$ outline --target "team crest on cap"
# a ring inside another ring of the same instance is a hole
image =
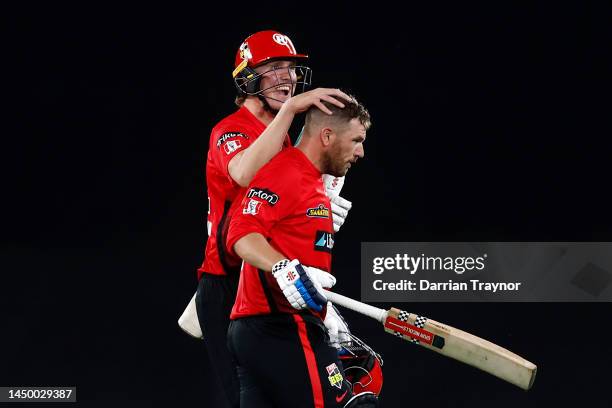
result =
[[[291,54],[296,54],[296,50],[288,36],[278,33],[274,33],[272,39],[278,44],[284,46],[286,46],[289,50]]]
[[[289,41],[288,37],[284,35],[279,33],[275,33],[273,36],[273,40],[279,44],[282,45],[287,45]]]

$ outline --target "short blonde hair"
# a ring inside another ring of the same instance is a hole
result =
[[[371,125],[371,118],[369,113],[365,107],[353,96],[349,94],[350,100],[346,100],[340,97],[334,97],[345,105],[344,109],[339,107],[326,101],[320,101],[332,112],[332,116],[321,111],[320,109],[313,105],[307,112],[305,122],[305,129],[312,130],[311,127],[324,121],[332,121],[339,124],[347,124],[353,119],[357,118],[367,131]]]

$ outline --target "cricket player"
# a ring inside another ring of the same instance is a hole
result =
[[[375,407],[379,404],[376,395],[369,391],[354,396],[343,375],[344,369],[323,321],[334,314],[327,307],[327,300],[321,289],[335,285],[335,278],[330,274],[334,232],[329,199],[325,192],[322,174],[327,173],[341,178],[365,154],[363,145],[370,122],[369,112],[353,98],[342,100],[344,108],[324,102],[332,115],[315,108],[308,111],[302,139],[297,148],[286,148],[261,169],[250,183],[241,204],[232,217],[227,238],[228,252],[237,254],[244,261],[228,334],[228,345],[237,363],[241,389],[241,408],[277,407]]]
[[[335,98],[342,97],[347,98],[346,94],[336,89],[317,89],[307,92],[303,92],[310,83],[311,70],[307,67],[299,64],[307,60],[307,55],[298,53],[289,37],[276,31],[269,30],[256,33],[245,39],[238,49],[232,74],[238,91],[236,102],[239,109],[219,122],[212,130],[206,166],[206,179],[209,202],[207,225],[209,238],[206,244],[204,261],[198,271],[198,287],[196,297],[197,314],[199,322],[205,333],[205,345],[212,365],[221,381],[226,398],[232,407],[239,407],[239,386],[234,365],[226,345],[226,336],[231,308],[234,303],[241,260],[227,253],[225,242],[234,201],[240,202],[247,186],[257,171],[283,148],[292,145],[287,132],[296,114],[315,106],[326,116],[332,112],[321,103],[326,102],[331,106],[345,106]],[[334,218],[338,228],[343,223],[351,203],[338,197],[336,202],[344,208],[336,207],[337,213]]]

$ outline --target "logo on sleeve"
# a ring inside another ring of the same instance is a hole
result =
[[[252,187],[248,192],[246,197],[251,198],[256,197],[267,202],[273,207],[280,199],[278,195],[270,190],[257,187]]]
[[[257,215],[259,211],[260,207],[262,203],[259,201],[251,198],[246,204],[242,212],[246,215],[248,214],[253,215]]]
[[[341,389],[343,380],[343,377],[339,369],[335,363],[332,363],[332,364],[326,367],[326,368],[328,375],[328,379],[331,385],[338,388],[339,389]]]
[[[314,250],[326,252],[331,253],[334,245],[334,234],[329,232],[321,231],[316,231],[315,239]]]
[[[221,148],[223,145],[224,150],[228,155],[232,153],[242,147],[240,140],[239,138],[248,139],[248,136],[242,133],[238,132],[228,132],[221,135],[217,141],[217,148]]]
[[[227,155],[228,155],[241,148],[241,144],[239,140],[229,140],[231,141],[227,141],[224,145],[224,149]]]
[[[329,218],[329,209],[324,206],[324,204],[319,204],[318,207],[314,208],[308,208],[306,214],[308,217],[323,218]]]

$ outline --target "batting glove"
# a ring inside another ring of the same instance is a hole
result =
[[[317,268],[304,268],[296,258],[292,261],[285,259],[276,263],[272,269],[272,274],[276,278],[278,285],[292,307],[299,310],[309,308],[315,311],[319,312],[326,303],[327,299],[323,293],[323,288],[320,281],[326,279],[326,284],[332,281],[335,283],[335,278],[326,272],[319,270],[313,271],[312,273],[308,270]],[[331,278],[327,277],[328,274]]]
[[[322,288],[329,289],[333,287],[336,283],[336,279],[333,275],[320,269],[313,267],[303,266],[307,271],[312,279],[318,282]]]
[[[339,196],[338,196],[331,199],[332,212],[334,232],[338,232],[340,228],[344,223],[348,214],[348,213],[352,206],[351,202]]]
[[[338,232],[340,228],[344,223],[349,211],[353,204],[339,195],[345,181],[345,176],[337,177],[324,173],[323,178],[326,194],[330,199],[332,210],[334,232]]]
[[[345,176],[337,177],[327,174],[322,175],[327,197],[328,196],[331,199],[335,197],[339,196],[341,190],[344,184],[345,180]]]
[[[342,344],[350,343],[351,339],[347,323],[332,303],[328,301],[327,304],[327,312],[324,320],[324,324],[327,329],[331,345],[338,350],[342,350]]]

